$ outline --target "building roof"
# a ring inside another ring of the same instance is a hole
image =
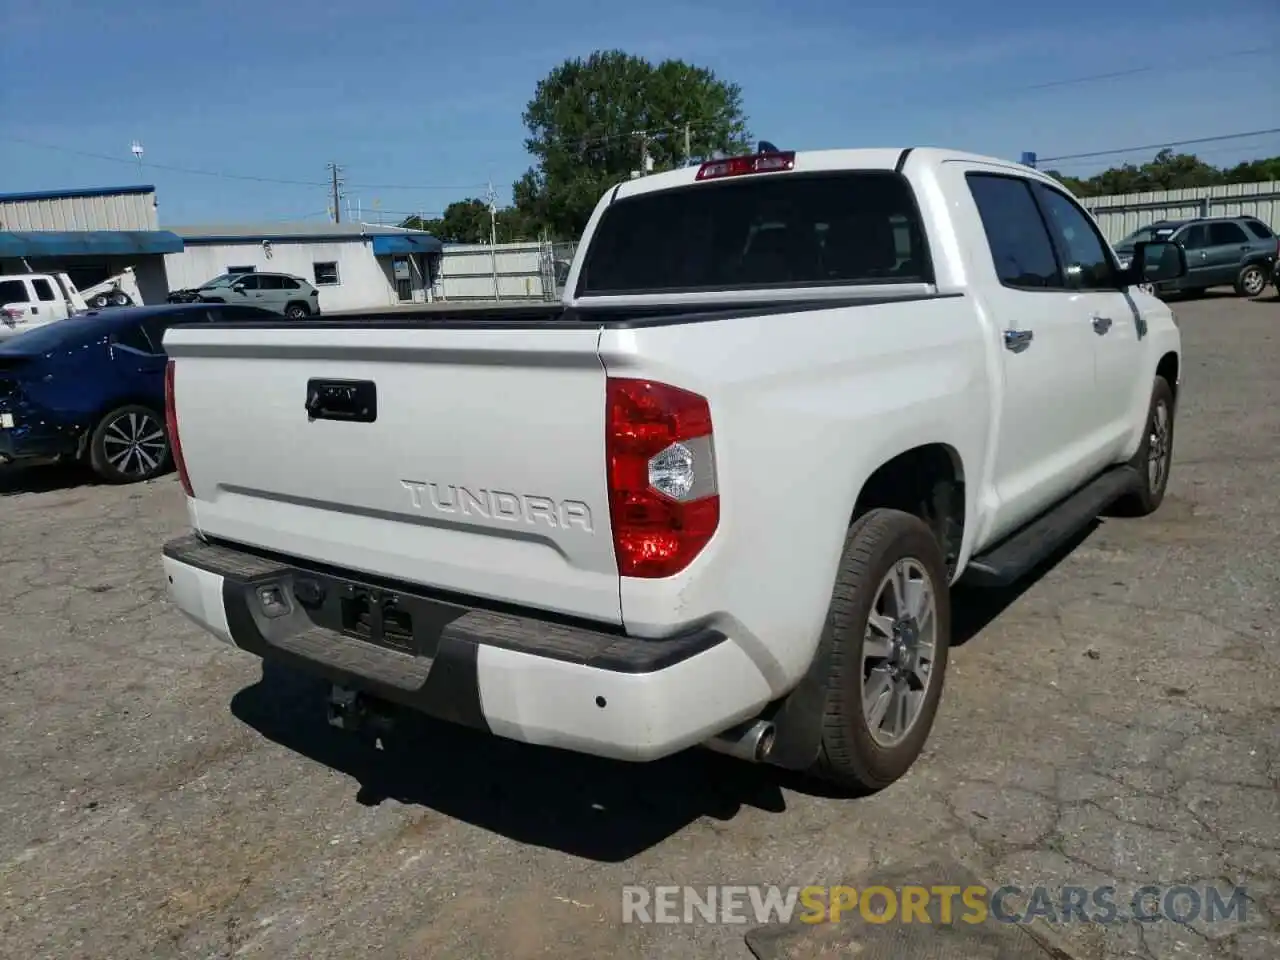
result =
[[[393,226],[356,223],[336,223],[327,222],[275,222],[169,226],[168,229],[189,241],[204,242],[238,240],[286,239],[303,241],[321,239],[350,239],[386,235],[424,234],[423,231],[410,230]]]
[[[301,222],[287,223],[277,222],[174,226],[168,228],[182,238],[187,246],[199,245],[272,242],[277,243],[294,243],[372,240],[375,254],[402,253],[438,253],[442,248],[440,241],[427,232],[391,226],[362,223]]]
[[[155,185],[129,185],[125,186],[91,188],[76,188],[61,190],[13,193],[0,193],[0,203],[102,197],[114,196],[154,194],[156,190]]]
[[[94,256],[127,256],[175,253],[184,250],[183,240],[176,234],[166,231],[127,231],[99,230],[66,232],[60,231],[0,232],[0,258],[28,258]]]

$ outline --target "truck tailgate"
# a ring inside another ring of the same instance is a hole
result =
[[[170,330],[164,344],[174,361],[174,393],[182,451],[193,488],[192,519],[200,533],[294,557],[444,590],[620,624],[619,584],[610,531],[605,456],[605,373],[597,355],[598,328],[317,325],[185,326]]]

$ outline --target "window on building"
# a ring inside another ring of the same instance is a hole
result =
[[[314,282],[316,286],[336,285],[340,283],[338,264],[334,262],[314,262],[313,266],[314,274]]]
[[[251,265],[243,265],[241,266],[228,266],[226,273],[233,275],[237,274],[256,273],[256,267]]]

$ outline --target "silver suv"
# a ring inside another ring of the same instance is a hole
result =
[[[200,301],[254,306],[282,314],[292,319],[302,319],[320,314],[319,293],[309,282],[299,277],[283,274],[254,272],[221,275],[203,284],[195,293]]]

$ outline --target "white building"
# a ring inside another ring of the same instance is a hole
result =
[[[379,308],[407,303],[424,303],[436,298],[432,288],[439,278],[442,244],[430,234],[420,231],[358,223],[308,223],[169,227],[183,242],[183,251],[166,255],[165,266],[170,290],[195,288],[220,274],[249,271],[283,273],[303,278],[318,288],[322,313]]]
[[[163,256],[183,249],[181,238],[158,227],[155,187],[150,185],[127,186],[0,194],[0,273],[53,272],[66,271],[79,288],[91,286],[131,265],[145,303],[163,303],[168,291]]]

